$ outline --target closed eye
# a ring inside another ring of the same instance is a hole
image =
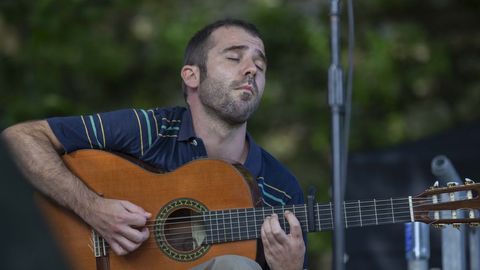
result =
[[[228,60],[235,61],[237,62],[241,59],[237,58],[231,57],[227,57]]]

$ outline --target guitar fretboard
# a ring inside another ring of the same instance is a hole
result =
[[[308,209],[306,204],[257,208],[232,209],[202,212],[202,218],[206,235],[206,244],[211,244],[245,240],[256,239],[261,238],[261,227],[265,218],[275,213],[278,217],[280,225],[285,232],[290,233],[290,227],[288,222],[284,215],[287,210],[295,214],[301,225],[302,231],[307,232],[328,231],[334,229],[333,214],[333,203],[327,204],[314,204],[313,209],[313,227],[308,227]],[[345,223],[345,228],[408,222],[413,219],[413,211],[411,199],[407,198],[399,199],[375,200],[345,202],[343,208]]]

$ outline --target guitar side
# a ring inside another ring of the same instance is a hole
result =
[[[232,208],[243,208],[254,207],[258,199],[256,194],[252,194],[251,187],[255,186],[241,170],[225,162],[216,160],[201,160],[190,162],[173,172],[163,174],[159,174],[148,171],[133,163],[108,152],[93,150],[81,150],[64,156],[63,159],[72,172],[82,179],[86,185],[99,194],[106,198],[126,200],[140,206],[153,215],[151,219],[155,219],[166,205],[180,198],[187,198],[199,202],[209,210],[218,210]],[[210,246],[204,253],[190,257],[190,254],[170,255],[160,249],[155,236],[150,228],[151,236],[141,247],[132,253],[125,256],[117,256],[112,252],[108,252],[110,269],[187,269],[217,256],[228,254],[235,254],[255,259],[257,250],[257,241],[253,240],[224,243]],[[96,263],[93,251],[92,234],[92,229],[73,213],[57,205],[39,194],[38,203],[52,229],[55,236],[71,265],[73,269],[96,269]]]

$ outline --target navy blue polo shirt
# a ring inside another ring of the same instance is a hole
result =
[[[184,164],[193,160],[207,157],[206,149],[201,138],[196,137],[194,129],[190,110],[183,107],[168,107],[170,108],[142,109],[126,109],[110,112],[87,115],[64,117],[56,117],[47,119],[49,125],[67,153],[80,149],[97,149],[120,152],[134,157],[164,171],[172,171]],[[249,143],[248,155],[244,165],[256,181],[262,196],[264,205],[268,206],[298,204],[304,204],[303,193],[296,179],[283,165],[267,152],[256,144],[252,137],[247,132],[247,139]]]

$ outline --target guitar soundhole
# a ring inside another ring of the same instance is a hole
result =
[[[177,250],[182,252],[186,252],[193,251],[196,245],[195,244],[194,233],[196,228],[202,226],[200,222],[195,221],[195,216],[199,214],[189,209],[180,209],[173,212],[167,219],[165,223],[164,230],[165,237],[170,246]]]
[[[203,204],[195,200],[188,198],[181,198],[172,201],[165,205],[159,212],[156,217],[154,233],[156,242],[161,251],[165,253],[168,257],[177,261],[184,262],[196,260],[208,252],[210,246],[205,244],[207,235],[204,227],[202,213],[209,210]]]

